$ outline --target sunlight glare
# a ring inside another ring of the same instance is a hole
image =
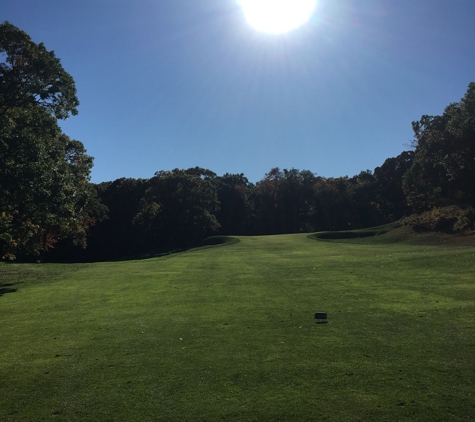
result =
[[[310,19],[316,8],[316,0],[238,0],[248,23],[257,30],[271,34],[278,34],[291,31],[306,23]]]

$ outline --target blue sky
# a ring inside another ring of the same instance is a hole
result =
[[[147,178],[160,170],[200,166],[218,173],[243,173],[253,182],[260,180],[272,167],[306,169],[325,177],[352,176],[363,170],[374,168],[406,149],[412,139],[411,122],[426,114],[441,114],[447,104],[461,100],[470,81],[475,81],[475,0],[318,0],[317,12],[306,25],[288,34],[272,35],[258,33],[248,25],[236,0],[1,0],[0,21],[7,20],[28,33],[35,42],[42,42],[60,58],[63,66],[74,77],[80,102],[79,114],[60,124],[65,133],[85,144],[89,154],[96,158],[91,180],[96,183],[124,177]]]

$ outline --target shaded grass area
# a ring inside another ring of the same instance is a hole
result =
[[[415,231],[413,227],[396,222],[380,226],[356,230],[334,231],[320,232],[309,235],[309,238],[316,240],[343,242],[347,243],[372,245],[379,244],[389,244],[402,243],[406,245],[437,246],[475,246],[475,235],[455,234],[451,234],[434,231],[430,231],[422,233]]]
[[[401,226],[397,223],[390,224],[374,227],[362,229],[353,230],[331,231],[324,231],[309,235],[310,238],[324,240],[356,239],[370,237],[380,236],[392,231]]]
[[[230,236],[212,236],[207,238],[202,242],[203,247],[204,246],[225,245],[230,245],[234,244],[239,243],[240,240],[238,238]]]
[[[238,238],[230,236],[210,236],[202,241],[200,244],[196,244],[189,246],[175,249],[163,248],[152,250],[145,252],[129,256],[123,257],[119,259],[115,259],[112,261],[118,262],[122,261],[135,260],[140,260],[145,259],[156,258],[183,253],[192,250],[197,250],[205,248],[212,246],[225,245],[229,245],[234,244],[239,242]]]
[[[13,290],[0,296],[0,420],[45,420],[210,421],[214,420],[261,421],[467,421],[475,419],[475,289],[474,280],[475,248],[446,248],[396,244],[362,244],[347,242],[317,242],[304,235],[241,237],[239,242],[223,247],[207,247],[178,254],[136,261],[70,265],[0,264],[0,286]],[[328,324],[316,324],[313,316],[316,311],[328,312]]]

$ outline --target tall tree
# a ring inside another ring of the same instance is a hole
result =
[[[374,226],[380,223],[379,206],[376,200],[375,178],[373,174],[369,169],[365,171],[362,171],[357,175],[349,179],[348,192],[350,198],[351,208],[350,226],[353,228],[369,227]]]
[[[471,82],[467,91],[461,102],[450,104],[441,116],[422,116],[421,120],[413,122],[415,151],[413,164],[404,177],[404,190],[408,198],[409,204],[413,206],[415,211],[421,211],[429,209],[435,206],[454,205],[475,205],[475,83]]]
[[[59,60],[52,51],[47,51],[43,43],[35,44],[25,32],[6,21],[0,25],[0,55],[5,55],[5,59],[0,65],[0,115],[5,115],[8,111],[18,107],[24,108],[33,105],[37,105],[47,110],[58,119],[66,119],[70,114],[76,115],[79,102],[76,96],[76,90],[73,78],[63,68]]]
[[[18,253],[38,254],[50,248],[60,239],[70,237],[78,244],[85,246],[87,230],[97,219],[104,217],[104,209],[100,204],[89,182],[89,176],[92,165],[92,157],[88,156],[82,143],[69,138],[60,131],[56,118],[65,118],[70,114],[77,114],[78,103],[72,78],[62,68],[58,59],[41,44],[34,44],[26,33],[6,22],[0,25],[0,56],[4,61],[0,63],[0,256],[12,258]]]
[[[271,169],[262,180],[257,183],[255,193],[256,193],[255,202],[256,207],[255,228],[257,234],[270,234],[281,233],[282,227],[281,210],[278,206],[278,196],[281,184],[285,174],[277,167]]]
[[[379,207],[379,211],[383,221],[388,222],[394,221],[411,212],[408,206],[406,196],[403,189],[403,179],[405,174],[412,165],[414,155],[413,151],[405,151],[396,157],[386,159],[382,165],[374,170],[375,181],[376,185],[376,194]]]
[[[216,175],[208,170],[197,167],[186,170],[158,171],[150,181],[141,204],[140,210],[134,220],[134,224],[136,225],[145,246],[152,248],[166,248],[190,246],[195,244],[219,229],[219,224],[216,217],[219,206],[215,185],[213,181]]]
[[[245,235],[250,233],[251,216],[253,209],[253,204],[249,197],[252,191],[252,185],[243,174],[233,174],[226,173],[222,177],[218,177],[215,181],[220,208],[216,215],[221,226],[220,233],[228,235],[232,234],[237,235]]]
[[[96,185],[99,197],[104,205],[108,206],[108,219],[91,228],[91,233],[88,240],[87,257],[90,260],[105,260],[121,258],[141,252],[139,234],[136,227],[133,223],[134,218],[140,210],[140,204],[143,197],[148,186],[148,180],[144,179],[132,179],[122,178],[111,182],[107,182]]]
[[[315,213],[316,199],[314,193],[314,186],[317,181],[315,174],[307,170],[272,168],[256,186],[254,199],[256,208],[255,229],[256,233],[265,234],[305,232],[312,231],[315,226]]]
[[[314,192],[316,205],[315,208],[315,230],[340,230],[352,228],[352,221],[354,218],[351,198],[349,194],[349,178],[347,176],[336,178],[329,178],[317,177],[314,186]]]

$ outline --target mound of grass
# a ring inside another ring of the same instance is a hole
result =
[[[193,244],[187,247],[183,247],[174,249],[165,248],[153,249],[146,252],[140,253],[133,255],[114,260],[117,262],[131,260],[136,260],[156,258],[183,253],[190,250],[195,249],[199,249],[205,247],[215,246],[222,245],[231,245],[240,242],[238,238],[230,236],[212,236],[207,238],[200,244]]]
[[[469,421],[475,417],[474,329],[475,291],[474,279],[475,248],[441,248],[403,244],[373,244],[353,243],[358,240],[316,242],[302,235],[239,237],[240,242],[224,247],[207,247],[147,260],[71,265],[0,264],[0,390],[0,421],[55,421],[198,421]],[[328,312],[328,324],[315,324],[314,312]],[[382,238],[390,233],[361,240]]]
[[[389,245],[399,243],[407,245],[436,246],[448,246],[452,247],[459,246],[475,246],[475,235],[471,234],[450,233],[446,233],[438,231],[424,231],[416,230],[412,225],[408,224],[404,221],[403,223],[398,222],[371,228],[347,231],[320,232],[309,235],[309,238],[317,240],[333,242],[373,245],[384,244]]]
[[[206,238],[202,243],[203,246],[226,245],[231,245],[239,242],[239,239],[235,237],[229,236],[213,236]]]
[[[315,239],[330,240],[353,239],[363,238],[368,237],[379,236],[389,232],[400,226],[400,225],[396,223],[389,224],[375,227],[354,230],[332,231],[325,231],[316,233],[309,236],[311,238]]]

